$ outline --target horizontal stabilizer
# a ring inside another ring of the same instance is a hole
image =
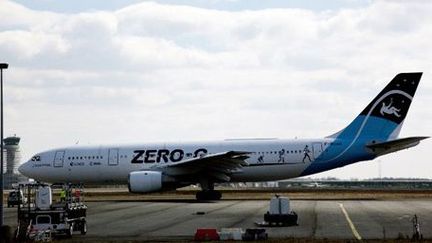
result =
[[[372,149],[370,150],[378,156],[379,156],[404,149],[410,148],[415,146],[419,144],[421,140],[429,138],[430,137],[407,137],[409,138],[405,138],[393,140],[381,143],[377,143],[368,145],[365,146],[370,149]]]

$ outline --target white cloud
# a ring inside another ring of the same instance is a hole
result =
[[[16,60],[24,61],[37,58],[41,55],[61,55],[67,52],[69,48],[68,44],[61,36],[57,35],[53,35],[45,33],[41,33],[24,31],[5,31],[0,34],[0,50],[7,56],[15,56]]]
[[[24,157],[28,157],[33,153],[53,146],[68,145],[77,140],[94,143],[105,142],[213,139],[228,137],[312,137],[328,135],[345,127],[396,73],[407,71],[426,71],[402,133],[408,135],[428,135],[432,129],[428,121],[432,114],[428,106],[432,98],[432,84],[427,82],[432,61],[432,29],[431,4],[424,2],[375,1],[365,7],[320,12],[296,8],[227,11],[149,2],[138,3],[112,11],[91,11],[69,14],[32,10],[11,1],[0,1],[0,15],[5,19],[0,24],[0,61],[10,62],[10,69],[5,72],[7,134],[21,134]],[[407,152],[419,163],[415,176],[430,177],[430,167],[422,150],[415,148]],[[408,176],[403,169],[407,160],[401,160],[391,171],[395,176]],[[362,172],[349,175],[367,177],[371,163],[362,163]],[[327,173],[344,176],[345,170]],[[419,146],[430,147],[430,141]]]
[[[38,11],[34,11],[14,2],[10,1],[0,1],[0,16],[2,16],[2,20],[0,24],[0,29],[24,29],[35,28],[40,25],[44,25],[50,22],[57,14],[50,12]]]

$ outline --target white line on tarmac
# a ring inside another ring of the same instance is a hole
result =
[[[347,212],[344,207],[342,203],[339,203],[339,205],[348,223],[355,238],[360,241],[361,239],[362,241],[362,238],[356,229]]]

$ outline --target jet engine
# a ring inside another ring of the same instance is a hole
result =
[[[128,183],[129,192],[136,193],[142,193],[160,191],[162,188],[162,173],[157,171],[134,171],[129,174],[129,178]]]

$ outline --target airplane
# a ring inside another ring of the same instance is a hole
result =
[[[54,149],[38,153],[18,168],[23,175],[39,181],[54,183],[76,183],[105,184],[110,183],[127,184],[131,193],[145,193],[170,190],[190,185],[200,185],[201,190],[196,193],[197,200],[219,200],[223,196],[214,187],[215,183],[273,181],[305,176],[345,166],[356,162],[370,160],[383,155],[412,147],[418,145],[426,136],[398,138],[402,126],[422,75],[421,72],[397,74],[392,80],[348,126],[335,134],[323,138],[313,139],[231,139],[207,142],[163,143],[99,146],[77,146]]]
[[[319,188],[328,187],[329,185],[324,184],[316,182],[312,182],[310,183],[304,184],[305,187],[312,188]]]

